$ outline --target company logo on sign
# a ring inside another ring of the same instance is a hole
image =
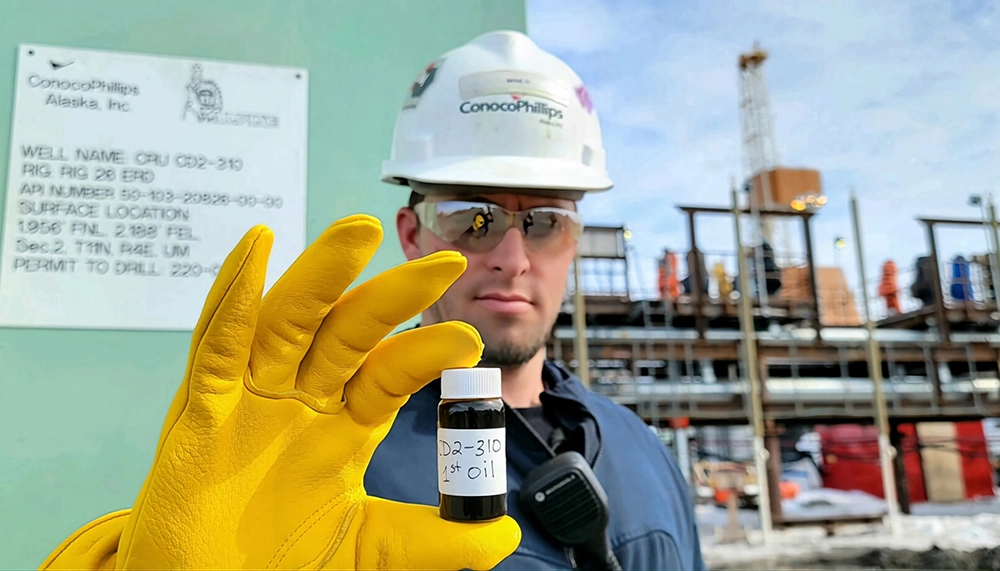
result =
[[[513,101],[509,102],[494,102],[474,103],[467,101],[461,103],[459,109],[463,114],[486,113],[524,113],[546,115],[548,119],[563,119],[563,111],[544,102],[532,102],[526,99],[520,97],[512,96]]]
[[[191,81],[188,85],[188,99],[185,111],[185,116],[190,112],[195,113],[199,121],[210,121],[222,111],[223,107],[222,92],[214,81],[202,78],[202,67],[196,64],[193,68]]]
[[[186,120],[192,115],[197,122],[239,127],[278,128],[278,116],[255,113],[224,112],[223,96],[221,89],[215,81],[203,78],[201,65],[195,64],[192,69],[191,79],[187,86],[187,100],[181,120]]]

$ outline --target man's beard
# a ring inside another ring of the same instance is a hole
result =
[[[526,334],[520,335],[518,340],[512,340],[508,338],[490,339],[490,326],[485,324],[478,325],[472,320],[466,321],[478,330],[484,345],[483,353],[480,359],[479,366],[484,367],[514,367],[524,365],[532,359],[544,348],[556,321],[557,317],[552,315],[550,324],[543,332],[534,335]],[[436,318],[438,322],[447,321],[454,318],[450,316],[451,312],[440,301],[431,306],[429,310]],[[527,337],[527,342],[523,341]]]
[[[541,349],[545,346],[548,335],[546,334],[527,343],[517,343],[506,340],[492,343],[484,340],[484,350],[480,362],[480,366],[489,367],[511,367],[523,365],[535,357]]]

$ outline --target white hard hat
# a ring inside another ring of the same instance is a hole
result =
[[[525,35],[511,30],[487,33],[447,53],[428,66],[412,85],[396,122],[390,159],[383,163],[382,181],[411,186],[416,192],[425,193],[428,187],[493,187],[563,192],[578,198],[584,192],[606,190],[612,187],[606,168],[598,116],[578,75],[560,59],[544,51]]]

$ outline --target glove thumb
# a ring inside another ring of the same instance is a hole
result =
[[[454,570],[469,569],[477,571],[493,569],[516,549],[521,539],[521,529],[511,517],[485,523],[456,523],[442,519],[436,507],[394,502],[377,498],[369,498],[370,503],[365,512],[365,523],[359,539],[359,569],[425,569]]]

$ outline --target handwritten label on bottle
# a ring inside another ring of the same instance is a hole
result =
[[[505,428],[483,429],[454,429],[438,428],[438,470],[439,490],[442,494],[457,496],[491,496],[507,493],[506,469]]]

